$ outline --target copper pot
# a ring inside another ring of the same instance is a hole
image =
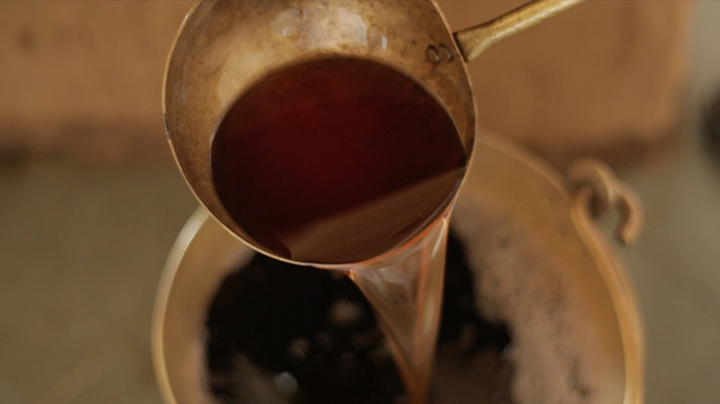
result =
[[[232,1],[207,0],[198,4],[187,17],[179,33],[168,61],[163,95],[166,130],[176,160],[190,186],[200,201],[222,225],[257,250],[278,259],[283,259],[248,237],[223,207],[214,188],[209,160],[211,140],[218,123],[231,105],[260,80],[273,72],[307,61],[330,58],[360,58],[389,67],[413,80],[438,101],[453,121],[468,157],[472,151],[476,128],[474,99],[464,60],[469,61],[496,42],[562,11],[583,0],[537,0],[485,24],[454,34],[449,29],[439,9],[432,0],[410,1],[382,0],[375,1],[275,0],[254,0]]]
[[[597,404],[642,404],[644,395],[644,336],[635,293],[622,266],[593,222],[594,216],[610,208],[620,209],[622,219],[618,234],[620,241],[630,243],[637,237],[642,220],[641,208],[633,192],[617,180],[605,166],[595,161],[583,161],[573,165],[569,182],[542,161],[506,140],[484,134],[475,145],[475,152],[478,156],[460,193],[460,200],[477,197],[492,201],[538,242],[549,256],[566,263],[563,277],[580,300],[576,307],[597,337],[593,349],[601,360],[593,366],[597,377]],[[193,216],[182,231],[168,259],[158,292],[153,323],[152,349],[156,375],[165,402],[169,404],[209,404],[215,402],[203,383],[205,375],[204,341],[204,321],[211,300],[223,280],[240,262],[255,253],[227,231],[202,207]]]

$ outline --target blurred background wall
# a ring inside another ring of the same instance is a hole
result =
[[[0,5],[0,142],[0,153],[82,156],[94,160],[169,157],[162,123],[161,92],[165,61],[175,34],[185,15],[195,2],[191,1],[2,1]]]
[[[469,65],[478,101],[479,122],[482,126],[517,139],[561,167],[580,155],[595,155],[613,163],[626,162],[668,144],[680,121],[686,72],[686,49],[691,2],[602,0],[582,6],[502,43]],[[175,33],[194,1],[114,1],[92,2],[67,0],[57,1],[0,1],[0,154],[8,158],[29,155],[62,155],[104,161],[112,160],[169,158],[162,125],[161,92],[164,64]],[[442,0],[440,4],[454,30],[476,25],[524,2],[515,0],[493,1]]]

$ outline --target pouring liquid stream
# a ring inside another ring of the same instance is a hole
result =
[[[411,404],[425,404],[439,326],[448,222],[456,193],[464,174],[468,158],[452,120],[443,107],[421,86],[395,70],[375,62],[359,59],[336,58],[307,62],[281,70],[263,79],[236,101],[226,113],[213,138],[211,163],[215,190],[225,209],[250,243],[278,257],[347,273],[372,304],[404,381]]]
[[[439,218],[422,233],[412,240],[391,258],[370,266],[352,269],[349,275],[363,293],[375,310],[378,321],[388,341],[391,352],[403,378],[408,394],[408,401],[412,404],[421,404],[426,403],[439,327],[444,279],[444,269],[451,205]]]

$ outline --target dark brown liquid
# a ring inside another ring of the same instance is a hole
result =
[[[279,256],[299,261],[323,264],[359,262],[378,256],[405,242],[439,215],[450,201],[464,173],[466,155],[453,122],[441,105],[418,84],[393,69],[371,61],[356,59],[326,59],[308,62],[281,70],[263,79],[236,101],[222,120],[213,139],[211,164],[215,189],[227,212],[253,242]]]

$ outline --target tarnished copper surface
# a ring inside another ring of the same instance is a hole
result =
[[[165,106],[168,135],[177,160],[187,180],[202,203],[227,227],[236,234],[239,230],[222,207],[212,187],[209,159],[211,138],[217,123],[230,103],[246,89],[263,76],[284,66],[317,58],[340,57],[355,57],[373,60],[395,68],[420,83],[445,106],[455,122],[464,145],[469,151],[472,147],[475,127],[473,98],[463,63],[453,40],[437,10],[430,1],[412,2],[382,1],[378,2],[291,0],[265,1],[248,0],[239,2],[203,1],[189,16],[178,38],[168,64],[165,92]],[[437,61],[428,59],[428,47],[445,50],[449,52]]]
[[[445,107],[455,124],[468,155],[472,151],[476,127],[473,94],[461,53],[438,8],[432,0],[405,1],[387,0],[368,1],[346,0],[254,0],[234,1],[204,0],[188,15],[179,33],[168,61],[163,96],[166,131],[176,160],[193,191],[204,206],[230,231],[239,236],[243,234],[222,206],[213,187],[209,160],[211,140],[217,124],[231,103],[256,82],[273,71],[305,61],[321,58],[363,58],[390,66],[419,83]],[[463,33],[476,39],[479,28],[482,32],[496,25],[508,36],[536,23],[577,0],[538,0],[530,7],[511,13],[495,22],[467,30]]]

